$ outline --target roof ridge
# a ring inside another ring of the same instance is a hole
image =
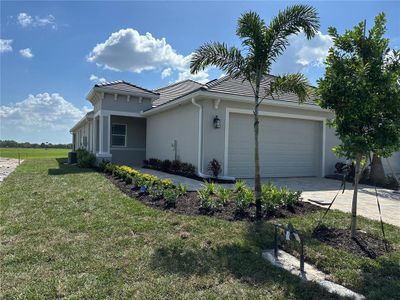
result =
[[[186,80],[182,80],[165,86],[154,89],[153,91],[157,91],[172,87],[179,84],[186,82],[193,82],[195,83],[203,86],[204,84],[201,83],[191,79],[184,79]]]

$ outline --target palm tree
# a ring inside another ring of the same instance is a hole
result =
[[[193,53],[190,66],[191,73],[196,73],[210,66],[216,66],[233,78],[240,78],[250,83],[254,93],[254,129],[255,145],[254,149],[255,171],[255,187],[256,217],[261,219],[261,187],[259,157],[259,106],[266,97],[279,93],[293,93],[297,95],[300,102],[304,102],[309,96],[309,87],[304,75],[299,73],[277,76],[260,95],[260,88],[263,77],[269,73],[272,65],[283,52],[289,44],[288,39],[290,35],[304,32],[308,40],[315,36],[319,28],[319,18],[315,8],[305,5],[293,5],[278,13],[267,26],[257,13],[251,11],[242,14],[238,21],[236,33],[242,42],[242,50],[235,47],[229,47],[223,43],[216,42],[204,44]]]

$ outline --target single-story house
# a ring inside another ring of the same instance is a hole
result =
[[[71,129],[74,149],[84,148],[96,155],[98,161],[105,160],[120,164],[140,166],[145,158],[177,159],[194,165],[199,176],[206,176],[208,163],[215,158],[221,163],[224,177],[251,178],[254,173],[253,94],[252,89],[248,82],[226,76],[203,84],[188,79],[152,91],[124,81],[117,81],[94,85],[87,97],[94,108]],[[260,108],[260,153],[261,175],[265,177],[295,177],[312,176],[319,177],[334,173],[334,166],[339,160],[331,149],[340,143],[332,128],[328,127],[326,122],[333,117],[332,112],[323,109],[311,101],[300,105],[296,96],[292,94],[283,94],[265,98]],[[395,173],[400,173],[400,153],[396,153],[390,160],[390,164]],[[261,83],[265,88],[273,76],[266,76]]]

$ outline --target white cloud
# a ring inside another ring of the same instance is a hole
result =
[[[103,83],[107,81],[104,77],[99,78],[99,77],[93,74],[89,77],[90,81],[96,82]]]
[[[25,28],[30,26],[37,27],[42,27],[49,26],[53,29],[57,29],[57,23],[55,22],[55,18],[54,16],[50,14],[44,17],[36,16],[34,17],[24,12],[18,14],[17,18],[18,22],[21,26]]]
[[[12,51],[12,47],[11,45],[13,41],[13,40],[0,39],[0,53],[7,52],[8,52]]]
[[[192,54],[185,56],[178,53],[171,45],[167,43],[165,38],[157,39],[150,33],[142,35],[137,31],[131,28],[127,28],[111,34],[105,42],[97,44],[89,54],[87,60],[105,68],[117,71],[130,71],[135,73],[139,73],[150,70],[160,70],[162,79],[171,75],[174,71],[178,73],[178,80],[190,78],[204,81],[208,81],[208,74],[206,70],[196,75],[191,75],[189,69],[190,59]]]
[[[26,27],[32,24],[33,22],[33,18],[29,15],[26,13],[21,13],[17,16],[18,22],[22,27]]]
[[[161,73],[161,78],[163,79],[172,75],[172,70],[171,68],[168,68],[164,69]]]
[[[19,52],[21,55],[22,56],[26,58],[30,58],[34,57],[34,56],[30,48],[27,48],[19,50]]]
[[[289,38],[289,45],[282,56],[278,58],[272,69],[274,73],[278,73],[301,72],[310,67],[323,67],[324,61],[328,54],[328,49],[333,45],[332,38],[328,35],[323,34],[319,31],[316,36],[312,40],[307,40],[304,34],[294,35]]]
[[[23,139],[29,139],[30,136],[39,136],[39,139],[46,140],[48,136],[64,135],[68,141],[69,137],[68,131],[73,125],[83,117],[86,109],[79,109],[63,98],[60,94],[56,93],[51,94],[47,93],[42,94],[30,95],[24,100],[11,105],[0,106],[1,130],[3,137],[12,138],[15,136],[22,136]]]

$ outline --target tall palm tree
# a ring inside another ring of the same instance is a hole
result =
[[[303,5],[293,5],[278,13],[267,26],[257,13],[251,11],[243,14],[238,20],[236,33],[242,42],[242,50],[235,47],[229,47],[223,43],[216,42],[204,44],[193,53],[190,66],[191,73],[196,73],[212,65],[217,67],[233,78],[240,78],[249,82],[254,92],[254,129],[255,145],[254,150],[255,172],[255,185],[256,217],[261,218],[261,188],[259,154],[259,106],[266,97],[281,93],[293,93],[297,95],[300,102],[304,102],[309,96],[309,90],[306,78],[300,73],[277,76],[261,94],[260,88],[263,77],[270,72],[272,64],[283,52],[289,44],[288,39],[290,35],[299,33],[303,31],[308,40],[314,37],[319,28],[319,18],[316,9],[311,6]]]

